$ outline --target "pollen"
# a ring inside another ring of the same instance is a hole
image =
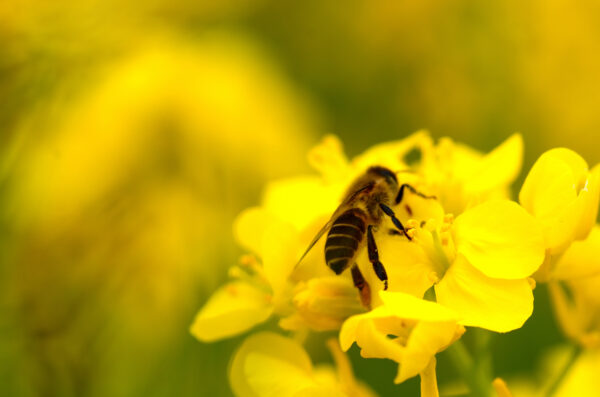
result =
[[[229,273],[231,276],[239,278],[249,275],[253,277],[255,276],[263,282],[267,282],[268,281],[265,275],[262,267],[255,255],[249,254],[245,254],[240,257],[239,262],[239,266],[230,268]],[[245,271],[245,274],[242,275],[241,271]],[[237,271],[233,269],[237,268]]]
[[[431,283],[436,284],[440,281],[440,279],[438,275],[435,271],[431,271],[433,272],[429,272],[427,276],[428,279]]]
[[[409,229],[414,229],[418,227],[419,227],[419,223],[417,220],[413,219],[409,219],[406,223],[406,227]]]
[[[446,214],[444,217],[443,223],[440,228],[440,232],[443,233],[444,233],[448,232],[451,228],[454,221],[454,215],[452,214]]]
[[[239,260],[240,265],[251,267],[252,265],[256,264],[257,261],[254,255],[250,254],[244,254],[246,255],[242,255]]]
[[[441,233],[441,243],[443,246],[447,246],[449,245],[449,241],[450,237],[449,234],[450,233],[445,232]]]

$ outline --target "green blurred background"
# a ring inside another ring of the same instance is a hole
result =
[[[257,203],[266,180],[308,172],[305,151],[327,133],[339,134],[352,156],[374,143],[399,138],[424,127],[436,137],[447,136],[487,151],[517,130],[525,134],[525,169],[548,147],[569,146],[595,165],[600,159],[596,136],[600,128],[600,5],[592,1],[413,2],[233,1],[72,1],[8,0],[0,5],[0,396],[166,396],[230,395],[226,376],[227,362],[242,337],[209,345],[194,340],[187,331],[195,313],[222,281],[241,253],[232,240],[231,224],[238,211]],[[536,312],[521,331],[494,337],[476,331],[466,334],[467,344],[490,343],[496,375],[534,377],[543,354],[560,343],[543,286],[536,289]],[[417,393],[417,379],[393,386],[395,363],[360,359],[352,349],[356,373],[382,395]],[[442,354],[438,369],[440,383],[451,382],[457,376]],[[315,349],[316,362],[331,360]]]

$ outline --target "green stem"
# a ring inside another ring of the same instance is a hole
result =
[[[556,392],[566,376],[583,351],[584,349],[579,345],[575,345],[571,351],[566,363],[558,375],[553,381],[550,385],[546,392],[546,397],[552,397]]]
[[[492,357],[490,347],[493,336],[492,332],[479,328],[475,328],[470,330],[474,338],[474,364],[477,368],[477,370],[483,373],[487,379],[493,379]]]
[[[469,386],[472,396],[481,397],[489,397],[492,385],[492,380],[488,378],[482,368],[475,365],[473,359],[461,340],[458,340],[449,347],[447,351],[454,365],[467,385]]]

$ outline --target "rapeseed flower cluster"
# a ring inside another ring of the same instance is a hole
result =
[[[470,326],[502,333],[520,328],[533,312],[533,289],[538,281],[549,283],[556,310],[567,335],[587,346],[598,341],[599,321],[590,319],[590,310],[600,314],[599,299],[593,300],[593,280],[586,276],[600,273],[597,251],[600,246],[600,230],[594,227],[600,191],[600,168],[589,169],[582,157],[566,149],[555,149],[543,154],[530,171],[519,194],[519,202],[510,201],[510,187],[520,172],[523,149],[522,137],[516,133],[487,155],[445,137],[436,142],[424,130],[399,141],[377,145],[349,161],[338,138],[329,135],[309,153],[308,160],[319,174],[274,181],[267,186],[261,205],[242,212],[233,226],[238,243],[249,252],[230,271],[231,281],[216,292],[199,312],[190,330],[201,341],[210,342],[245,332],[274,317],[280,333],[260,333],[249,336],[233,358],[230,373],[231,389],[240,396],[294,395],[331,395],[366,396],[374,393],[355,379],[344,353],[356,342],[363,358],[390,359],[398,364],[396,384],[420,374],[422,396],[439,396],[436,378],[436,354],[457,343]],[[374,165],[395,171],[400,184],[408,184],[423,195],[408,191],[393,209],[407,234],[391,233],[395,224],[390,218],[375,226],[379,257],[388,274],[387,289],[372,269],[367,250],[362,248],[355,260],[371,291],[371,304],[365,304],[348,270],[337,277],[326,265],[323,253],[326,237],[320,238],[299,263],[304,251],[343,200],[349,185]],[[301,343],[309,332],[335,332],[338,341],[328,343],[338,369],[314,369]],[[500,379],[475,382],[466,381],[474,395],[511,395],[506,383]],[[572,290],[567,299],[564,287]]]

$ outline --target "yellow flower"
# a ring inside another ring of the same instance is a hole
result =
[[[429,187],[433,190],[447,212],[457,215],[461,213],[467,208],[492,198],[506,198],[510,197],[508,188],[518,175],[522,166],[523,140],[521,134],[514,134],[488,154],[483,154],[465,145],[456,143],[449,138],[442,138],[436,146],[432,141],[423,139],[420,146],[423,152],[423,157],[421,163],[417,168]]]
[[[549,277],[549,281],[573,280],[582,279],[600,274],[600,225],[595,225],[592,229],[588,237],[584,240],[573,242],[563,254],[557,257]]]
[[[239,266],[232,267],[229,274],[238,280],[227,284],[212,295],[209,300],[197,315],[190,329],[191,333],[199,339],[208,342],[235,335],[267,320],[274,310],[282,314],[289,312],[286,307],[291,299],[288,277],[293,267],[296,252],[288,248],[297,246],[297,234],[291,226],[267,214],[261,208],[251,208],[240,214],[234,226],[240,244],[260,257],[260,262],[252,255],[243,257]]]
[[[475,326],[498,332],[506,332],[521,327],[533,311],[532,276],[544,261],[546,245],[543,229],[538,220],[518,204],[507,199],[509,186],[520,168],[522,138],[516,134],[486,156],[444,138],[437,146],[425,132],[418,132],[403,140],[377,145],[352,160],[347,159],[337,138],[329,136],[309,153],[309,161],[320,175],[298,177],[272,182],[266,188],[261,206],[245,210],[235,222],[234,231],[239,244],[251,254],[229,272],[236,279],[217,292],[199,313],[192,327],[192,333],[201,340],[210,341],[243,332],[273,316],[277,317],[281,328],[294,331],[312,330],[323,331],[340,329],[339,338],[343,350],[348,350],[355,341],[365,358],[388,358],[398,363],[397,383],[420,374],[422,396],[438,396],[434,357],[465,333],[465,326]],[[362,250],[355,259],[372,291],[371,311],[365,312],[349,271],[335,277],[324,261],[325,238],[321,238],[298,265],[297,261],[317,233],[328,221],[346,194],[348,186],[374,164],[398,171],[398,180],[439,199],[431,200],[409,193],[393,210],[408,230],[409,239],[387,232],[395,226],[387,217],[377,226],[376,238],[380,257],[387,269],[388,291],[380,291],[384,286],[374,272],[366,251]],[[311,367],[292,358],[306,355],[300,350],[264,339],[261,343],[251,342],[238,353],[232,367],[232,386],[238,395],[340,393],[339,387],[317,382]],[[290,382],[283,385],[270,373],[290,373]],[[419,299],[433,286],[437,303]],[[410,157],[414,149],[421,153],[421,160],[412,165]],[[447,212],[446,206],[456,209],[456,217]]]
[[[554,396],[559,397],[588,396],[596,396],[600,387],[600,380],[598,376],[598,368],[600,368],[600,353],[597,349],[583,352],[574,363],[559,386]],[[556,362],[563,363],[566,357],[552,357]]]
[[[239,265],[230,269],[230,276],[237,280],[230,282],[213,294],[209,300],[197,315],[191,327],[191,333],[200,340],[208,342],[232,336],[243,332],[265,321],[274,313],[281,317],[280,326],[285,329],[295,330],[307,327],[314,330],[337,330],[346,318],[354,314],[364,311],[351,279],[333,276],[325,265],[314,268],[315,272],[305,273],[302,279],[290,277],[297,259],[297,251],[300,246],[297,230],[289,223],[271,214],[268,209],[255,207],[244,211],[237,219],[234,225],[234,231],[240,245],[253,253],[243,257]]]
[[[330,366],[313,367],[310,358],[302,346],[293,340],[274,333],[265,332],[253,335],[246,339],[236,353],[232,361],[229,374],[230,384],[235,395],[239,397],[295,396],[300,397],[318,396],[327,397],[372,397],[376,396],[370,389],[355,379],[349,362],[335,341],[328,344],[337,367],[337,372]]]
[[[365,310],[362,306],[355,287],[347,279],[335,276],[314,278],[298,284],[294,293],[293,304],[296,310],[291,316],[282,319],[279,324],[284,329],[295,330],[307,327],[316,331],[338,330],[346,319],[350,316]]]
[[[595,226],[586,240],[574,242],[556,264],[550,280],[548,286],[554,309],[559,323],[565,335],[585,347],[600,347],[600,226]]]
[[[536,376],[527,378],[517,377],[510,381],[510,391],[514,394],[501,394],[495,380],[494,385],[498,393],[498,397],[542,397],[546,396],[559,397],[592,396],[596,396],[600,387],[600,380],[598,376],[598,368],[600,368],[600,351],[596,349],[588,349],[576,354],[565,345],[551,350],[540,359],[540,367],[536,372]]]
[[[419,299],[405,293],[380,291],[380,296],[383,304],[367,313],[353,316],[346,320],[340,332],[340,343],[344,351],[348,350],[355,341],[361,349],[361,355],[366,358],[383,358],[393,360],[399,364],[395,382],[398,383],[424,372],[436,354],[444,349],[463,334],[464,328],[457,324],[458,317],[456,313],[436,303]]]
[[[310,152],[309,161],[323,176],[306,176],[272,182],[266,188],[262,206],[245,210],[237,219],[234,226],[235,235],[240,245],[258,257],[250,266],[234,267],[233,276],[245,276],[238,281],[228,284],[213,295],[197,316],[190,331],[200,340],[211,341],[230,336],[243,332],[264,321],[274,312],[283,317],[281,324],[285,329],[297,329],[307,327],[318,330],[337,329],[347,317],[363,311],[351,279],[347,274],[334,280],[333,274],[323,262],[323,247],[318,245],[298,269],[294,269],[298,256],[336,208],[347,186],[365,167],[386,160],[395,169],[405,169],[406,165],[399,161],[398,153],[408,152],[424,134],[415,134],[412,138],[392,144],[399,151],[391,151],[388,145],[376,147],[356,159],[350,165],[341,149],[341,144],[337,138],[330,136]],[[405,283],[422,295],[428,285],[426,274],[407,271],[415,277],[407,277]],[[231,317],[236,317],[236,327],[231,327],[229,323]],[[392,266],[401,272],[407,266]]]
[[[267,320],[270,316],[273,310],[271,303],[271,295],[247,283],[240,281],[235,281],[227,284],[216,291],[198,314],[189,331],[200,340],[206,342],[210,342],[235,335]]]
[[[596,346],[600,344],[600,299],[597,292],[600,285],[600,227],[594,226],[597,215],[600,192],[600,166],[596,166],[590,171],[584,159],[576,153],[568,149],[558,148],[544,153],[536,162],[529,173],[520,193],[520,202],[538,220],[544,232],[547,255],[543,265],[535,275],[538,281],[547,282],[554,310],[564,333],[570,338],[585,346]]]
[[[429,259],[429,263],[434,273],[431,277],[436,281],[435,288],[437,301],[460,314],[460,324],[480,327],[499,332],[505,332],[521,327],[533,310],[533,296],[528,278],[540,265],[544,258],[544,242],[542,232],[536,221],[516,203],[506,200],[492,200],[471,208],[459,215],[452,224],[452,217],[447,217],[441,225],[439,220],[433,220],[414,230],[413,242],[422,247]]]
[[[322,174],[324,181],[341,183],[342,189],[341,194],[354,178],[372,165],[381,165],[395,171],[412,171],[415,175],[401,173],[406,182],[415,182],[434,192],[447,213],[459,214],[469,207],[492,198],[508,198],[510,185],[518,175],[522,165],[523,142],[521,134],[514,134],[487,155],[465,145],[457,143],[448,138],[441,138],[437,145],[426,131],[419,131],[402,140],[379,144],[369,149],[349,162],[343,153],[341,143],[333,136],[326,137],[321,144],[312,150],[309,156],[312,165]],[[410,157],[413,153],[417,153],[418,160],[413,161]]]
[[[349,162],[343,153],[340,142],[334,137],[326,137],[323,142],[311,151],[309,157],[312,165],[321,172],[323,178],[310,181],[305,178],[280,185],[275,195],[272,189],[267,196],[267,201],[280,217],[297,216],[300,220],[295,222],[300,230],[305,229],[302,239],[309,241],[330,216],[340,201],[348,185],[369,166],[381,165],[393,170],[413,171],[399,174],[402,181],[412,184],[435,196],[439,200],[425,200],[409,195],[402,202],[412,210],[408,212],[405,207],[398,208],[397,215],[404,223],[410,219],[425,220],[436,219],[441,222],[448,207],[456,209],[459,213],[469,207],[494,197],[508,197],[507,188],[517,175],[521,165],[522,139],[519,134],[515,134],[489,154],[484,155],[464,145],[456,144],[448,138],[441,139],[437,146],[426,132],[420,131],[400,141],[386,143],[375,146]],[[428,262],[425,254],[415,244],[381,234],[377,237],[381,258],[388,271],[390,290],[407,292],[420,297],[432,283],[422,265]],[[371,272],[365,253],[356,260],[369,285],[381,285]],[[316,245],[303,266],[324,268],[322,257],[322,246]],[[416,149],[422,156],[418,163],[410,165],[407,158]],[[522,236],[512,233],[513,240],[510,235],[506,244],[511,244]],[[537,236],[535,227],[528,224],[525,230],[532,230],[533,240]],[[288,197],[295,197],[303,208],[298,211],[293,209],[299,205]],[[512,253],[519,256],[523,253],[516,249]],[[538,267],[540,263],[531,263],[530,267]]]
[[[345,318],[361,311],[349,272],[335,278],[323,261],[324,239],[319,241],[298,267],[293,268],[297,258],[335,210],[350,184],[370,166],[381,165],[401,172],[401,179],[436,195],[451,188],[461,192],[461,198],[452,204],[465,209],[486,198],[502,196],[520,165],[522,139],[517,134],[486,156],[445,139],[436,147],[427,133],[418,132],[403,140],[377,145],[348,162],[338,138],[329,136],[309,153],[309,161],[321,176],[305,176],[273,182],[267,186],[261,207],[247,210],[239,217],[235,227],[236,236],[241,245],[256,255],[261,264],[255,272],[267,293],[268,299],[256,293],[251,308],[259,311],[247,325],[246,330],[274,312],[283,318],[279,324],[286,329],[310,328],[316,330],[338,329]],[[445,217],[441,200],[428,200],[408,194],[396,213],[408,226],[413,218],[425,221],[425,227],[415,229],[413,242],[383,233],[376,234],[380,257],[388,272],[390,291],[406,292],[420,298],[437,280],[438,299],[462,314],[462,323],[500,331],[507,331],[520,327],[532,312],[533,298],[527,278],[542,263],[543,251],[540,234],[530,216],[515,203],[496,201],[473,207],[451,224],[451,217]],[[192,331],[200,340],[208,318],[213,326],[219,322],[223,335],[232,333],[224,321],[215,321],[220,315],[225,319],[230,311],[225,294],[220,293],[222,311],[202,309]],[[376,291],[382,288],[363,249],[356,260],[366,280],[373,289],[374,307],[380,304]],[[405,162],[407,154],[416,149],[422,152],[422,160],[412,168]],[[212,298],[208,305],[215,309],[220,303]],[[450,171],[441,173],[446,159]],[[250,284],[258,284],[256,276]],[[388,230],[385,222],[380,229]],[[225,291],[236,291],[229,286]],[[249,301],[242,306],[248,309]]]
[[[590,232],[596,220],[600,190],[600,167],[596,166],[590,171],[587,164],[583,158],[573,151],[562,148],[557,148],[544,153],[536,162],[530,171],[520,191],[519,198],[521,205],[541,223],[546,241],[546,246],[551,257],[561,253],[574,241],[585,239]]]

